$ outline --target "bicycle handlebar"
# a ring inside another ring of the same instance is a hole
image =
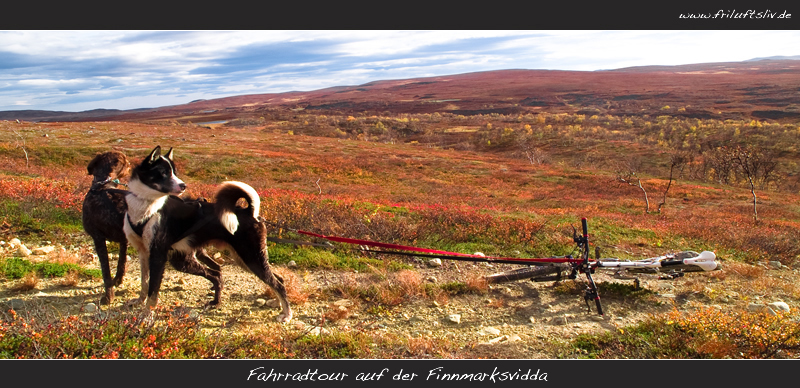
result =
[[[588,239],[588,225],[587,220],[586,218],[582,218],[582,227],[583,237]]]

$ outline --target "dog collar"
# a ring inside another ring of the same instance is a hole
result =
[[[93,181],[92,185],[90,189],[94,191],[98,191],[104,188],[105,185],[109,183],[114,183],[116,187],[117,186],[121,185],[127,187],[127,185],[120,182],[119,179],[111,179],[111,177],[109,177],[102,181]]]

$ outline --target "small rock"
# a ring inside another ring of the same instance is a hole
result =
[[[296,262],[293,260],[291,260],[287,265],[288,268],[292,268],[293,269],[298,267]]]
[[[351,300],[347,299],[342,299],[335,301],[333,304],[336,306],[345,307],[349,307],[353,305],[355,303]]]
[[[85,305],[84,304],[83,310],[90,313],[93,312],[94,312],[97,310],[97,306],[93,303],[89,303]]]
[[[26,246],[20,243],[17,254],[22,257],[26,257],[30,256],[32,252]]]
[[[275,308],[280,307],[280,302],[276,299],[271,299],[268,301],[266,301],[265,306],[271,308]]]
[[[506,335],[503,336],[494,338],[489,340],[488,343],[490,344],[494,344],[499,342],[508,340],[508,336]]]
[[[558,325],[566,325],[568,322],[567,316],[557,316],[552,319],[553,324]]]
[[[532,316],[528,318],[530,319],[529,320],[531,324],[535,324],[536,322],[536,318]]]
[[[183,278],[179,278],[176,282],[177,284],[182,285],[186,285],[188,282]]]
[[[507,342],[511,343],[512,342],[517,342],[522,340],[520,336],[516,334],[512,334],[508,336]]]
[[[434,259],[429,260],[427,264],[431,267],[440,267],[442,266],[442,262],[441,259],[437,258],[432,258]]]
[[[461,315],[459,314],[452,314],[447,317],[447,319],[451,322],[456,324],[460,324],[461,319]]]
[[[656,286],[658,289],[666,291],[673,291],[675,290],[675,286],[673,284],[667,283],[657,283]]]
[[[17,238],[12,238],[9,242],[9,243],[12,247],[16,246],[21,245],[21,241]]]
[[[8,305],[11,309],[18,310],[23,309],[25,306],[25,301],[21,299],[16,298],[8,301]]]
[[[751,303],[747,306],[748,311],[757,313],[761,312],[762,313],[766,313],[770,315],[777,315],[777,314],[773,309],[766,305],[762,304],[755,303]]]
[[[590,319],[594,321],[604,321],[606,317],[598,315],[593,315],[589,317],[591,318]]]
[[[495,336],[500,334],[500,330],[493,327],[484,327],[479,333],[479,334],[484,335],[493,335]]]
[[[254,305],[257,307],[262,307],[266,305],[266,300],[262,298],[259,298],[255,300]]]
[[[768,304],[769,307],[776,311],[786,312],[790,312],[790,308],[788,304],[784,302],[780,301],[769,303]]]
[[[426,278],[426,281],[431,283],[435,283],[439,280],[434,276],[430,276]]]
[[[36,255],[46,255],[54,251],[56,247],[50,246],[44,246],[42,247],[38,247],[31,250],[31,254]]]
[[[781,269],[783,266],[781,262],[776,260],[772,261],[769,261],[768,264],[769,268],[772,269]]]
[[[314,336],[327,335],[331,333],[328,329],[320,327],[313,327],[309,332],[309,334]]]
[[[485,254],[481,252],[474,252],[473,255],[483,257],[485,257]]]

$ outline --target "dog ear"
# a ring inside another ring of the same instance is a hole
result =
[[[173,148],[170,148],[168,152],[165,156],[168,160],[172,160],[173,158]]]
[[[156,146],[151,152],[147,158],[145,158],[145,162],[147,163],[151,163],[153,162],[160,157],[160,153],[161,149],[160,146]]]
[[[88,175],[94,175],[93,171],[98,163],[100,158],[100,153],[93,158],[87,166]]]

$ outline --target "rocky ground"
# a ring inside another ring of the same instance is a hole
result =
[[[765,263],[754,266],[738,263],[724,263],[724,270],[706,274],[696,272],[674,280],[660,280],[654,275],[640,275],[642,290],[633,290],[631,280],[618,280],[599,270],[594,279],[600,284],[606,314],[602,317],[588,311],[582,297],[583,279],[539,283],[525,280],[489,286],[484,292],[428,297],[420,295],[410,297],[397,306],[384,308],[348,294],[343,286],[364,287],[381,280],[379,274],[347,271],[293,269],[283,266],[275,269],[291,281],[295,294],[293,298],[294,318],[284,329],[316,335],[333,331],[363,330],[413,337],[443,338],[487,349],[488,354],[510,358],[550,358],[542,344],[554,341],[564,341],[583,333],[611,331],[640,322],[655,313],[704,308],[761,310],[777,314],[800,307],[800,288],[796,284],[800,270],[782,266],[778,263]],[[167,269],[161,294],[160,305],[181,308],[200,319],[202,327],[208,330],[235,330],[273,324],[280,310],[258,279],[232,263],[226,263],[223,267],[224,288],[222,305],[214,309],[203,309],[204,303],[211,299],[210,284],[204,279]],[[45,307],[63,314],[96,314],[125,308],[125,301],[135,298],[140,288],[138,260],[129,260],[125,281],[117,291],[117,297],[110,306],[99,306],[103,283],[98,279],[39,279],[32,290],[16,290],[21,280],[0,279],[0,306],[22,310]],[[519,266],[447,261],[436,268],[419,259],[412,263],[422,282],[442,285]],[[89,268],[99,268],[91,246],[69,247],[52,246],[43,250],[32,248],[28,260],[35,261],[72,259]],[[19,241],[0,243],[0,257],[20,256]]]

